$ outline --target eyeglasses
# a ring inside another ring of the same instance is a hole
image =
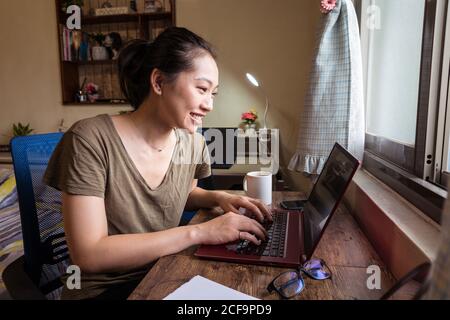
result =
[[[316,280],[320,280],[331,279],[331,272],[325,262],[321,259],[311,259],[306,262],[300,267],[298,271],[290,271],[284,272],[279,275],[268,285],[267,289],[271,294],[275,289],[284,299],[289,299],[302,292],[305,286],[304,280],[302,276],[302,272],[311,278]]]

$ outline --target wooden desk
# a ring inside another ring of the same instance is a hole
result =
[[[294,299],[377,299],[393,285],[395,280],[378,256],[350,214],[346,212],[345,208],[341,207],[334,215],[321,240],[313,256],[323,258],[329,266],[333,274],[331,280],[317,281],[304,276],[305,282],[305,290]],[[258,298],[265,299],[280,299],[277,293],[269,294],[266,289],[267,285],[280,273],[290,269],[275,267],[237,264],[199,259],[193,256],[196,248],[192,247],[177,254],[161,258],[150,271],[130,296],[130,300],[157,299],[162,299],[196,275],[200,275],[229,287]],[[366,283],[370,275],[365,272],[369,265],[378,265],[381,270],[381,290],[368,290]],[[282,199],[297,199],[303,195],[297,192],[274,192],[273,197],[274,203],[278,203]],[[208,211],[202,210],[193,218],[192,224],[200,223],[209,219],[213,214]],[[239,194],[241,192],[229,191]]]

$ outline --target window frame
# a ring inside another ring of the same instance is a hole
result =
[[[442,99],[441,80],[443,51],[445,36],[445,21],[447,16],[448,1],[426,0],[425,5],[422,39],[421,59],[417,114],[415,146],[407,145],[382,137],[366,133],[365,148],[363,166],[366,170],[393,189],[435,221],[440,223],[442,210],[447,194],[442,185],[436,186],[435,163],[438,157],[436,145],[439,110],[439,106]],[[362,48],[365,59],[364,72],[364,82],[368,83],[370,71],[370,65],[368,57],[370,46],[370,30],[362,33],[362,27],[367,20],[366,11],[369,5],[377,4],[372,0],[355,0],[355,6],[357,10],[360,24]],[[367,107],[367,91],[371,88],[365,84],[364,89],[365,103]]]
[[[446,187],[450,181],[450,174],[448,169],[450,161],[449,157],[450,133],[450,83],[449,79],[450,75],[450,6],[447,4],[447,23],[445,31],[445,35],[443,52],[440,101],[440,105],[437,128],[436,151],[435,175],[433,180]]]

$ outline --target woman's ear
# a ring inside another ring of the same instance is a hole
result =
[[[152,72],[150,76],[150,83],[152,91],[156,93],[157,95],[161,95],[162,93],[163,75],[161,71],[155,68]]]

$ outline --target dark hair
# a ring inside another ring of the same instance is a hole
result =
[[[216,57],[215,51],[209,43],[199,36],[185,28],[177,27],[169,27],[164,31],[152,42],[144,40],[134,40],[130,42],[121,50],[118,61],[120,85],[123,93],[133,107],[137,109],[143,102],[150,93],[150,74],[156,68],[161,71],[168,82],[175,80],[178,74],[181,72],[190,70],[193,66],[193,60],[198,57],[206,53],[210,55],[215,59]]]

